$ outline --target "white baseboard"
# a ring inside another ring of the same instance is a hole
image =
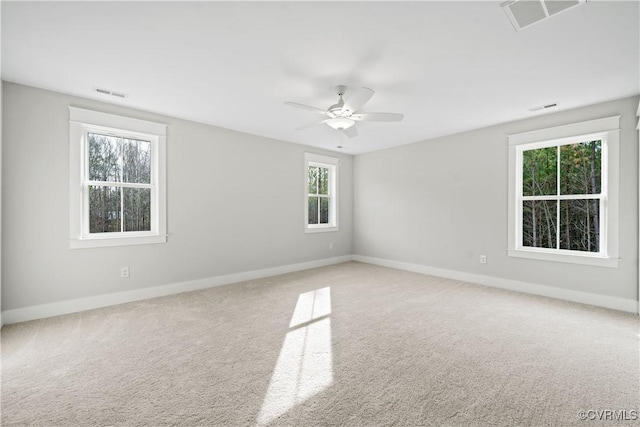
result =
[[[348,255],[313,261],[202,279],[134,290],[58,302],[4,311],[0,315],[3,324],[10,324],[93,309],[207,288],[282,274],[346,262],[351,260],[414,272],[442,277],[504,289],[619,310],[627,312],[638,313],[638,301],[571,290],[507,279],[469,273],[403,262],[357,255]]]
[[[530,283],[526,282],[494,277],[475,274],[415,264],[358,255],[354,255],[352,260],[361,262],[441,277],[493,287],[549,297],[558,299],[634,313],[638,313],[638,301],[634,300],[595,294]]]
[[[55,316],[120,304],[191,291],[277,275],[351,261],[352,256],[348,255],[288,265],[221,276],[217,276],[190,281],[115,293],[58,302],[10,310],[2,312],[2,319],[5,324],[15,323]]]

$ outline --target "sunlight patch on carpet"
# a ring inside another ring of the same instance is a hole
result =
[[[257,421],[259,425],[265,425],[282,415],[297,405],[329,387],[333,382],[332,350],[331,345],[331,320],[328,316],[331,312],[330,287],[300,294],[290,324],[291,330],[287,333],[260,412]]]
[[[331,314],[331,302],[330,287],[323,288],[313,291],[300,294],[289,326],[291,328]]]

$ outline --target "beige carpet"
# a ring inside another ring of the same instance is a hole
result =
[[[636,315],[484,287],[423,275],[352,262],[323,268],[9,326],[2,329],[2,425],[55,426],[250,426],[255,425],[294,426],[501,426],[638,425],[632,421],[580,421],[578,411],[625,411],[628,419],[640,408],[639,323]]]

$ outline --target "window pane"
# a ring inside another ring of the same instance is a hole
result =
[[[308,200],[308,224],[318,224],[318,197],[309,197]]]
[[[92,133],[88,133],[89,179],[94,181],[117,182],[121,182],[121,169],[120,160],[121,140],[120,138]]]
[[[124,231],[151,231],[151,189],[145,188],[123,188],[124,214]]]
[[[523,151],[523,184],[522,193],[524,196],[547,195],[555,195],[557,191],[557,147],[550,147],[546,148]]]
[[[570,250],[593,252],[599,252],[599,232],[600,220],[599,199],[588,200],[583,199],[581,200],[564,200],[560,201],[560,220],[561,224],[560,231],[560,248]]]
[[[315,167],[309,167],[308,170],[308,193],[311,194],[317,194],[317,190],[318,186],[317,187],[318,177],[318,172],[319,168]]]
[[[150,183],[151,171],[151,144],[149,141],[130,139],[122,139],[123,159],[123,181],[131,183]]]
[[[601,150],[602,146],[601,141],[594,141],[560,146],[560,190],[561,194],[599,194],[601,190],[601,160],[602,154]]]
[[[329,169],[327,168],[319,168],[318,178],[319,184],[319,188],[318,193],[321,194],[328,194],[329,180]]]
[[[523,202],[523,246],[546,248],[551,248],[555,249],[557,247],[556,242],[557,202],[549,200],[530,200]]]
[[[90,233],[96,233],[121,232],[121,208],[120,188],[116,187],[100,186],[89,186],[89,229]]]
[[[329,198],[325,197],[321,198],[320,199],[320,219],[319,223],[322,224],[328,224],[329,222]]]

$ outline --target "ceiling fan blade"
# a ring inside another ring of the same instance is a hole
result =
[[[316,112],[322,114],[326,115],[329,113],[323,109],[303,104],[292,102],[285,102],[284,104],[294,107],[302,109],[304,109]]]
[[[369,101],[375,92],[369,88],[363,87],[354,91],[354,92],[345,102],[342,111],[348,110],[352,113],[356,111]]]
[[[390,122],[394,122],[403,120],[404,115],[399,113],[361,113],[359,114],[355,114],[350,116],[351,119],[358,121],[367,121]]]
[[[343,132],[346,136],[350,138],[355,137],[358,135],[358,132],[355,126],[352,126],[348,128],[343,130]]]
[[[296,130],[301,130],[316,126],[317,125],[323,124],[332,119],[328,118],[320,121],[318,121],[301,126],[295,129]]]

